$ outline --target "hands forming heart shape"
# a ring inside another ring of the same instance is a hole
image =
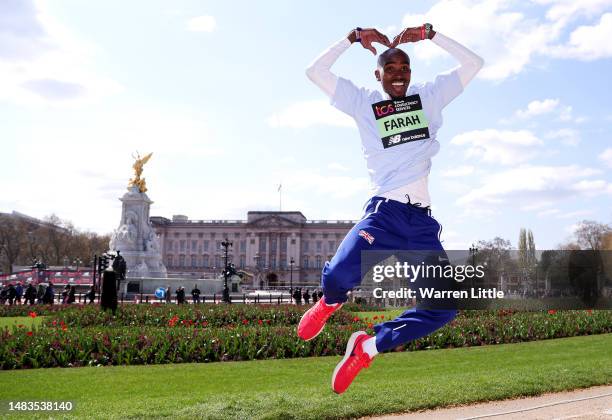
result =
[[[423,27],[415,27],[413,28],[406,28],[399,34],[394,37],[392,42],[386,35],[380,33],[377,29],[371,28],[367,28],[360,31],[361,44],[364,48],[370,50],[375,55],[378,53],[372,44],[375,42],[386,46],[389,48],[394,48],[403,43],[416,42],[423,40]],[[354,35],[356,41],[356,34],[354,30],[349,36],[349,40],[354,41],[350,38]]]

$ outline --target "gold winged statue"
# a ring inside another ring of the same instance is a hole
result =
[[[147,191],[146,183],[145,178],[140,177],[142,173],[144,165],[148,162],[152,155],[152,153],[150,153],[145,156],[141,158],[138,152],[136,157],[132,156],[135,160],[133,165],[134,173],[134,178],[130,179],[128,185],[128,189],[133,186],[138,187],[139,191],[143,193]]]

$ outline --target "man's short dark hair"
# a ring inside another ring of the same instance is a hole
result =
[[[383,68],[384,66],[387,62],[390,57],[396,54],[401,54],[405,56],[408,63],[409,65],[410,63],[410,59],[407,53],[404,51],[398,48],[390,48],[385,51],[379,55],[377,62],[378,67]]]

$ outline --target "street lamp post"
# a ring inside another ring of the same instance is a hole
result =
[[[474,267],[476,266],[475,262],[475,258],[478,251],[478,250],[473,243],[472,245],[469,249],[470,254],[472,258],[472,268],[475,269]],[[474,280],[472,276],[470,279],[471,286],[473,289],[474,285]]]
[[[77,265],[76,266],[76,270],[78,273],[80,265],[82,264],[82,260],[80,258],[76,258],[73,262],[73,264]]]
[[[260,287],[259,282],[260,270],[259,263],[260,259],[260,255],[257,253],[256,253],[253,258],[254,258],[255,264],[256,275],[254,281],[254,287]]]
[[[293,291],[292,273],[295,262],[294,258],[292,256],[290,259],[290,302],[292,301]]]
[[[224,257],[225,261],[223,274],[224,278],[223,301],[230,304],[230,298],[228,285],[227,283],[229,274],[228,257],[228,250],[233,244],[226,238],[221,244],[224,250]]]

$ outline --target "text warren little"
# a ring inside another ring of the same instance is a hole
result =
[[[504,292],[495,288],[486,289],[484,288],[472,288],[468,290],[437,290],[433,288],[418,288],[416,291],[408,288],[401,288],[397,290],[384,290],[381,288],[375,288],[372,293],[374,297],[379,299],[384,298],[388,298],[411,299],[419,297],[423,299],[466,299],[470,298],[475,299],[504,299]]]

